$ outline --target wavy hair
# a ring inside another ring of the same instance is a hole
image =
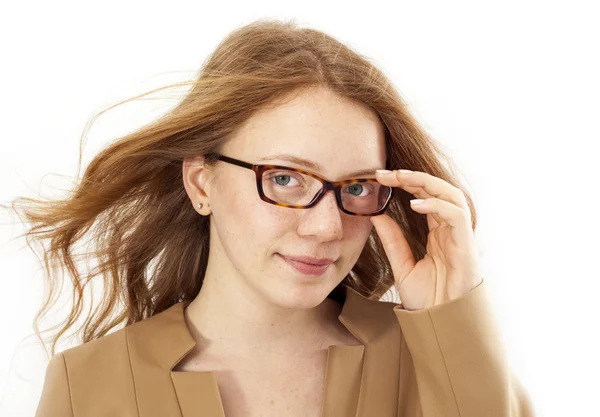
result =
[[[96,308],[89,310],[80,329],[82,343],[99,338],[121,325],[125,326],[156,314],[180,301],[194,298],[201,290],[208,259],[210,217],[199,216],[190,203],[183,185],[182,166],[184,158],[219,152],[230,136],[259,109],[270,105],[296,91],[319,86],[364,104],[376,112],[384,126],[388,169],[404,168],[427,172],[448,182],[464,191],[471,213],[473,231],[476,225],[476,214],[472,199],[459,183],[449,158],[409,112],[408,107],[390,81],[370,60],[331,36],[315,29],[301,27],[293,21],[261,19],[231,31],[218,45],[192,80],[166,87],[190,86],[176,106],[156,120],[112,142],[95,155],[67,197],[48,201],[23,197],[12,200],[12,209],[30,226],[24,235],[30,248],[32,239],[43,243],[44,249],[45,292],[43,302],[33,321],[34,332],[44,344],[38,325],[54,304],[65,277],[57,273],[66,271],[73,286],[69,315],[60,323],[46,330],[51,332],[51,354],[55,354],[56,342],[81,317],[85,290],[90,282],[101,283],[104,292]],[[379,299],[395,284],[391,268],[374,227],[361,254],[350,272],[330,295],[335,299],[343,286],[350,286],[369,299]],[[426,217],[410,209],[410,194],[396,188],[386,213],[402,227],[416,261],[425,256],[428,232]],[[96,268],[80,273],[77,259],[96,260]],[[85,238],[91,244],[88,250],[76,253],[76,244]],[[96,117],[116,106],[155,92],[160,88],[118,103],[99,113]],[[216,161],[209,158],[204,162],[209,165]],[[82,167],[79,155],[78,176]]]

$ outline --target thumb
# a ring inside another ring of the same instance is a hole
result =
[[[402,282],[415,265],[415,260],[410,247],[399,224],[387,214],[381,214],[381,215],[369,217],[375,228],[384,248],[387,257],[391,266],[396,283]]]

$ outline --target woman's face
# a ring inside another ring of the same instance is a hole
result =
[[[274,304],[289,308],[310,308],[319,305],[350,271],[359,257],[373,227],[368,217],[347,215],[339,209],[333,192],[329,192],[311,209],[295,209],[277,206],[261,200],[258,194],[254,171],[219,160],[214,168],[192,168],[184,166],[184,176],[189,180],[186,189],[195,207],[199,200],[209,207],[208,211],[197,209],[205,214],[211,213],[210,230],[210,252],[207,276],[217,274],[219,278],[236,281],[231,287],[242,291],[252,298],[258,296]],[[304,169],[332,181],[356,177],[352,173],[367,169],[372,170],[385,168],[386,153],[383,127],[375,112],[365,106],[340,97],[326,89],[310,89],[291,101],[274,108],[261,110],[248,120],[222,150],[221,154],[255,164],[272,164]],[[316,276],[304,275],[283,260],[278,254],[336,259],[323,274]],[[319,169],[304,166],[281,157],[264,159],[275,154],[288,154],[318,163]]]

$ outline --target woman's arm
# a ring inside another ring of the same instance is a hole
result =
[[[412,410],[420,409],[415,415],[426,417],[531,417],[535,415],[527,393],[509,369],[499,328],[483,281],[477,287],[461,297],[440,305],[425,309],[410,311],[398,306],[393,308],[400,324],[407,349],[403,349],[402,354],[409,354],[412,360],[406,357],[402,358],[403,366],[413,364],[401,370],[401,379],[399,417],[413,417]],[[403,404],[414,404],[403,409]],[[416,382],[416,389],[409,387]]]

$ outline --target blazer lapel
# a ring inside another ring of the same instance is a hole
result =
[[[183,310],[189,301],[178,303],[156,315],[129,326],[128,337],[129,350],[140,417],[161,417],[168,416],[197,417],[224,417],[216,380],[212,372],[177,372],[171,371],[181,359],[194,348],[196,344],[187,327]]]
[[[328,350],[323,405],[321,413],[321,417],[342,417],[355,416],[359,397],[361,383],[363,376],[363,362],[365,346],[347,346],[331,345]]]
[[[224,411],[216,379],[213,372],[171,372],[171,376],[176,392],[183,417],[225,417]]]
[[[397,410],[400,329],[392,309],[395,304],[367,299],[351,288],[345,287],[345,300],[338,320],[363,344],[358,346],[331,345],[328,349],[322,417],[347,417],[396,416]],[[128,345],[140,417],[162,417],[166,416],[197,417],[225,417],[217,382],[213,372],[176,372],[171,370],[197,345],[185,323],[184,309],[190,301],[188,300],[176,304],[156,315],[127,327]]]
[[[335,366],[341,373],[345,366],[356,366],[361,355],[362,368],[355,414],[344,414],[359,417],[396,417],[399,391],[399,366],[400,362],[399,349],[401,338],[401,331],[393,311],[394,303],[368,299],[350,287],[346,287],[346,298],[339,319],[352,334],[362,342],[364,346],[349,347],[354,351],[351,358],[340,358],[348,347],[342,347],[334,350],[335,356],[340,356],[339,365]],[[343,385],[340,381],[333,385],[329,389],[339,392],[339,396],[348,395],[342,392]],[[334,408],[333,399],[333,394],[331,398],[327,398],[328,406]],[[364,355],[357,354],[364,347]],[[332,411],[331,416],[338,416]],[[323,414],[328,417],[330,414]]]

